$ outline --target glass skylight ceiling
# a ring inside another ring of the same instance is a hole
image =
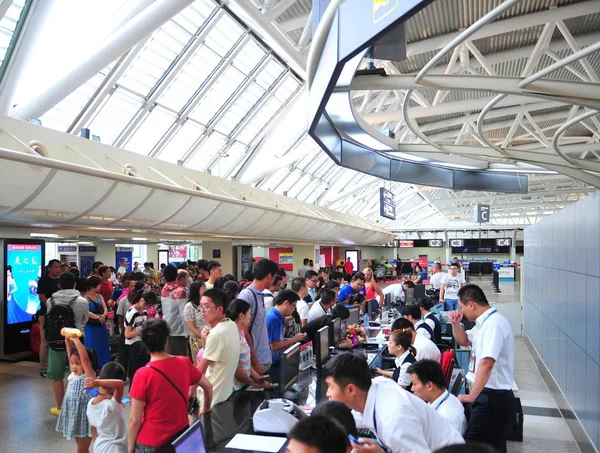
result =
[[[135,47],[125,56],[102,71],[40,118],[44,126],[75,133],[82,127],[90,128],[93,135],[100,136],[102,142],[173,163],[183,161],[184,166],[229,178],[242,166],[251,149],[256,145],[277,113],[282,110],[299,90],[301,83],[276,57],[224,10],[211,0],[198,0],[154,32],[149,38]]]
[[[25,0],[13,0],[13,1],[8,8],[4,16],[0,21],[0,67],[1,69],[6,56],[10,43],[17,26],[20,16],[25,4]]]

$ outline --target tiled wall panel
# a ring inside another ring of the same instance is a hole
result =
[[[596,448],[600,448],[600,195],[596,193],[541,221],[525,230],[525,237],[523,305],[524,329],[586,430]]]

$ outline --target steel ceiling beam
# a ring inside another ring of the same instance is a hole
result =
[[[600,2],[593,0],[570,5],[554,8],[539,12],[519,16],[494,22],[488,25],[471,36],[469,40],[474,41],[480,39],[487,38],[533,27],[560,20],[566,20],[582,16],[588,16],[596,13],[600,13]],[[456,32],[412,43],[406,46],[406,54],[407,58],[413,56],[439,50],[454,40],[462,32]]]
[[[18,119],[27,120],[31,117],[38,118],[86,82],[96,74],[115,60],[123,53],[129,50],[148,35],[161,26],[192,3],[194,0],[157,0],[149,6],[111,36],[97,49],[93,51],[65,76],[35,98],[18,106],[11,114]]]

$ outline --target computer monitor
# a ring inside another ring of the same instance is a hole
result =
[[[390,293],[388,293],[384,295],[384,310],[388,310],[391,308],[392,300],[392,294]]]
[[[422,297],[426,297],[426,289],[424,284],[417,284],[419,285],[415,285],[414,289],[413,296],[415,300],[420,298]]]
[[[414,288],[409,288],[405,289],[405,291],[406,295],[405,296],[405,303],[406,305],[413,304],[414,302]]]
[[[198,420],[190,426],[187,430],[172,443],[173,448],[175,453],[206,453],[206,452],[200,420]]]
[[[315,336],[313,343],[315,358],[315,362],[317,369],[321,369],[329,357],[329,327],[325,326],[318,330]]]
[[[352,306],[348,308],[350,314],[347,320],[347,325],[350,325],[355,324],[359,322],[359,314],[360,306],[356,305],[357,306]]]
[[[283,352],[280,362],[280,388],[281,392],[287,391],[298,379],[300,360],[300,343],[298,342],[291,346]]]
[[[336,318],[329,323],[329,346],[336,348],[339,346],[342,341],[341,318]]]

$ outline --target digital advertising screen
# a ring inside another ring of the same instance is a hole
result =
[[[38,281],[41,276],[44,263],[44,242],[33,242],[14,240],[4,240],[4,251],[6,271],[5,278],[6,302],[6,321],[8,325],[30,322],[32,317],[39,309]]]

